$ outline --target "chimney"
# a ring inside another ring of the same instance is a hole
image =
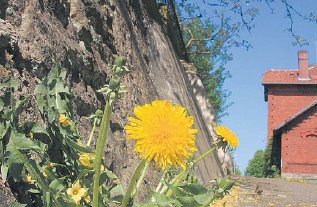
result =
[[[310,80],[308,68],[308,52],[305,50],[301,50],[299,51],[298,52],[298,65],[299,75],[298,80]]]

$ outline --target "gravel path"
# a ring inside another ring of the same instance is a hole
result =
[[[313,183],[309,183],[301,181],[288,181],[284,179],[278,178],[265,178],[243,177],[235,177],[236,185],[232,190],[230,194],[224,199],[214,205],[214,206],[219,207],[285,207],[317,207],[317,182]]]

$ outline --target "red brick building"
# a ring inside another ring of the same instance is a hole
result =
[[[317,178],[317,65],[309,66],[308,61],[308,55],[307,51],[298,51],[298,69],[286,70],[287,69],[277,70],[268,70],[263,75],[262,83],[264,86],[265,99],[268,103],[268,142],[272,139],[273,147],[275,154],[274,160],[283,177],[308,177]]]

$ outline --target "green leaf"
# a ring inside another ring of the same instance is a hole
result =
[[[7,132],[8,127],[6,126],[8,125],[3,125],[7,123],[5,123],[1,124],[0,125],[0,140],[4,137]]]
[[[36,99],[36,103],[38,108],[43,115],[44,110],[47,108],[47,104],[46,100],[45,100],[43,95],[37,95]]]
[[[52,205],[50,203],[51,199],[50,198],[51,196],[49,191],[45,192],[44,191],[43,198],[44,196],[43,202],[44,200],[44,205],[45,207],[49,207]]]
[[[175,206],[176,200],[168,197],[163,194],[158,193],[154,191],[152,195],[155,200],[155,206],[159,205],[160,206]]]
[[[11,77],[3,82],[3,83],[0,84],[0,90],[4,88],[12,88],[16,91],[17,90],[19,85],[17,80],[16,78],[12,76],[13,77]]]
[[[49,123],[53,123],[55,119],[55,112],[51,109],[50,108],[47,112],[48,118]]]
[[[60,114],[65,113],[68,111],[67,104],[67,102],[65,100],[61,99],[61,97],[58,93],[56,97],[57,107],[58,111]]]
[[[190,196],[190,194],[185,192],[184,192],[178,188],[178,187],[166,182],[164,182],[165,186],[166,184],[170,190],[172,190],[175,195],[175,196],[179,197]]]
[[[2,163],[1,168],[1,172],[2,180],[5,181],[7,180],[8,169],[9,169],[7,165],[4,163]]]
[[[93,169],[81,169],[77,177],[78,180],[80,180],[85,176],[93,173],[94,172]],[[91,183],[91,181],[88,182]]]
[[[36,86],[34,92],[35,95],[40,94],[47,94],[48,90],[47,87],[42,84],[40,84]]]
[[[113,202],[118,202],[116,203],[120,202],[119,203],[122,201],[124,193],[125,193],[122,186],[120,185],[118,185],[116,186],[110,190],[110,200]]]
[[[35,135],[33,135],[35,139],[40,141],[46,144],[50,143],[51,142],[52,142],[51,138],[49,134],[46,129],[42,126],[37,124],[34,124],[31,130],[31,132]]]
[[[55,80],[57,78],[59,78],[60,71],[60,67],[55,67],[53,68],[52,68],[47,76],[47,79],[49,85],[53,80]]]
[[[60,81],[58,81],[60,80],[56,81],[56,83],[54,87],[50,92],[49,94],[53,95],[61,93],[65,93],[69,95],[70,95],[70,92],[68,87],[67,86],[63,86],[65,85]]]
[[[18,90],[19,83],[18,82],[16,78],[14,77],[12,77],[10,78],[9,87],[14,89],[14,91]]]
[[[67,144],[72,148],[74,148],[80,152],[87,153],[92,153],[92,150],[86,147],[79,145],[75,142],[72,140],[68,138],[65,139]]]
[[[106,173],[107,177],[111,180],[114,180],[119,178],[111,171],[107,169],[106,170],[105,168],[104,173]]]
[[[209,191],[203,194],[193,196],[193,197],[195,200],[196,201],[200,204],[204,206],[208,205],[209,204],[208,201],[211,200],[212,196],[213,198],[214,192],[212,191],[213,190]]]
[[[36,134],[37,133],[44,134],[48,136],[49,136],[48,132],[47,131],[44,127],[37,124],[34,124],[31,130],[32,132]]]
[[[22,150],[34,149],[35,150],[41,150],[40,146],[39,146],[34,142],[29,139],[23,134],[13,131],[11,134],[10,141],[13,142],[14,145],[17,149]]]
[[[0,111],[2,111],[4,107],[4,101],[3,103],[2,99],[0,99]]]
[[[18,100],[16,103],[15,108],[13,112],[13,116],[16,117],[20,114],[21,114],[24,106],[29,102],[29,98],[27,97],[25,98],[21,99],[23,100]]]
[[[184,197],[180,197],[176,199],[183,205],[181,206],[196,207],[201,207],[201,206],[191,195],[190,197],[188,196]]]
[[[51,190],[51,192],[55,194],[56,193],[57,193],[61,192],[64,188],[63,184],[60,180],[56,179],[54,180],[50,183],[49,187]]]
[[[56,105],[56,98],[53,96],[48,97],[48,101],[47,99],[48,105],[51,109],[52,108],[54,107],[55,109]]]
[[[194,184],[190,183],[191,184],[182,185],[184,186],[180,186],[178,187],[186,191],[187,192],[191,193],[192,195],[196,195],[206,193],[208,190],[202,185],[198,184]]]
[[[60,72],[59,77],[63,80],[65,80],[67,72],[65,68],[60,67]]]

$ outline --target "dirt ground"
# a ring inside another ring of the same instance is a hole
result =
[[[228,195],[223,199],[217,202],[211,206],[222,207],[317,207],[317,182],[308,182],[301,180],[288,180],[280,178],[265,178],[243,177],[235,177],[236,184],[230,192],[230,195]]]

